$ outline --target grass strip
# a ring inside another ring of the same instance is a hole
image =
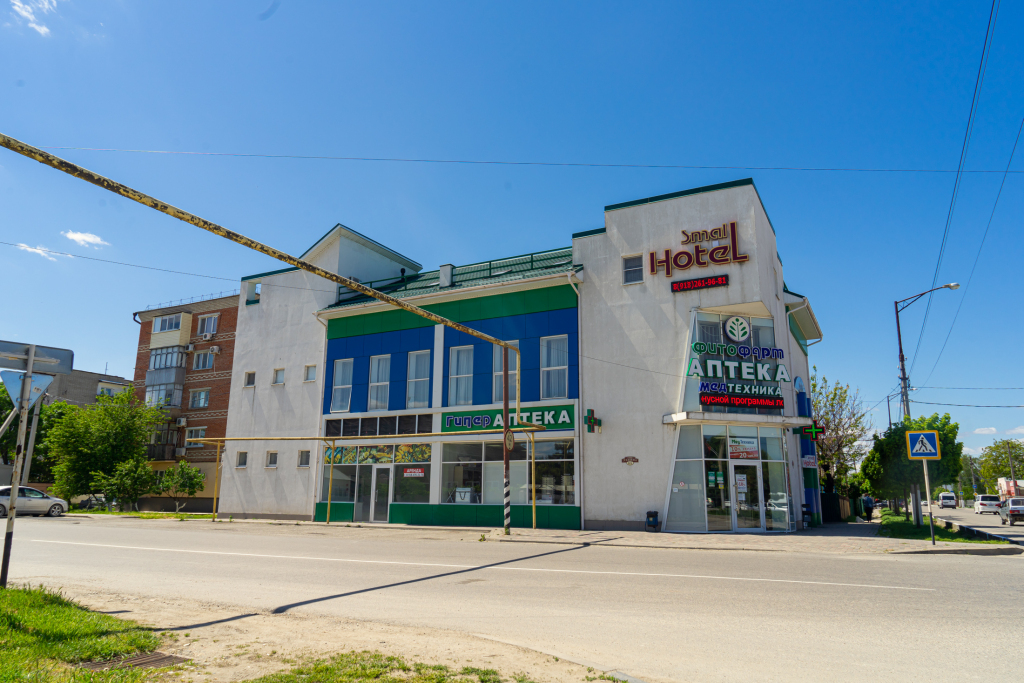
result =
[[[73,509],[66,513],[70,515],[79,514],[121,516],[128,516],[143,519],[176,519],[180,520],[211,519],[213,514],[207,513],[181,513],[159,512],[125,512],[101,509]]]
[[[906,520],[903,513],[897,513],[884,507],[881,511],[881,521],[879,535],[891,538],[921,540],[931,540],[931,534],[926,516],[920,528],[914,525],[912,515],[910,521]],[[974,536],[962,530],[955,532],[944,527],[941,522],[935,525],[935,541],[949,542],[995,544],[1006,544],[1006,541],[985,538],[980,536]]]
[[[296,667],[289,671],[277,673],[253,680],[247,683],[358,683],[369,681],[384,683],[501,683],[503,679],[496,670],[467,667],[456,670],[443,665],[429,665],[418,663],[407,663],[402,658],[375,652],[364,651],[344,653]],[[532,683],[525,674],[514,674],[513,679],[518,683]]]

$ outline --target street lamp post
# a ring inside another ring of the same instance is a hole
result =
[[[896,318],[899,354],[901,392],[905,418],[908,422],[910,418],[909,397],[909,380],[905,366],[905,357],[903,351],[899,316],[900,312],[924,296],[939,289],[946,289],[955,290],[959,288],[959,283],[949,283],[939,287],[934,288],[908,298],[894,302]],[[927,460],[922,460],[924,471],[925,487],[928,506],[929,523],[931,532],[932,543],[935,544],[934,526],[932,515],[930,492],[930,486]]]

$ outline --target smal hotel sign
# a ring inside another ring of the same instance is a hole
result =
[[[650,271],[652,275],[664,270],[665,277],[671,277],[673,269],[685,271],[693,266],[701,267],[747,262],[750,256],[741,253],[738,240],[736,222],[732,222],[710,230],[681,231],[683,236],[681,244],[694,246],[677,251],[666,249],[662,252],[649,252]],[[711,246],[702,246],[707,242],[711,242]]]

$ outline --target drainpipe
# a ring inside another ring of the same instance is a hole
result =
[[[316,514],[316,505],[319,491],[322,485],[323,466],[325,442],[321,440],[317,444],[318,448],[322,451],[321,460],[321,464],[314,475],[313,497],[310,521],[314,521]],[[326,377],[326,349],[327,343],[326,336],[328,328],[328,324],[320,317],[317,311],[312,312],[315,319],[324,326],[325,332],[323,344],[323,365],[324,371],[321,376]],[[321,407],[317,415],[317,433],[319,437],[325,436],[324,431],[324,422],[322,410],[323,396],[323,389],[320,393]],[[328,489],[328,520],[331,502],[332,492]],[[333,476],[333,465],[331,472]]]

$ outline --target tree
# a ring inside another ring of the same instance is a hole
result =
[[[859,392],[837,382],[831,385],[825,376],[818,378],[816,365],[810,377],[813,416],[823,430],[816,443],[818,465],[824,477],[824,492],[835,493],[837,481],[841,482],[840,488],[847,489],[846,478],[849,473],[856,470],[856,462],[863,454],[864,449],[858,445],[867,435],[870,429],[870,421],[859,397]]]
[[[67,402],[60,401],[47,405],[36,404],[35,410],[40,410],[40,415],[37,425],[36,439],[33,451],[28,482],[53,482],[53,467],[54,463],[46,440],[51,429],[64,418],[70,406]]]
[[[957,441],[958,424],[951,422],[949,414],[907,419],[890,427],[881,435],[876,433],[873,437],[873,447],[861,464],[861,470],[873,496],[885,499],[908,499],[911,485],[924,485],[923,469],[920,463],[909,459],[907,449],[906,432],[912,430],[936,430],[939,434],[941,460],[928,462],[930,483],[933,487],[955,482],[963,467],[961,459],[963,444]]]
[[[164,419],[161,409],[147,406],[129,390],[111,397],[99,396],[97,405],[85,406],[67,406],[63,417],[50,428],[46,440],[47,455],[56,463],[53,467],[55,492],[63,498],[100,492],[98,474],[110,478],[121,463],[139,461],[145,463],[146,447],[151,433]]]
[[[1009,479],[1011,475],[1010,459],[1013,461],[1013,471],[1018,479],[1024,479],[1024,444],[1014,439],[1003,439],[995,441],[991,446],[983,448],[982,453],[979,458],[978,469],[981,481],[985,484],[986,491],[997,492],[997,479],[1003,477]]]
[[[173,501],[175,505],[175,513],[179,513],[186,503],[188,498],[195,497],[197,492],[204,490],[206,475],[198,468],[182,459],[173,467],[165,471],[158,486],[157,492],[168,495]]]
[[[93,487],[103,493],[107,501],[116,500],[121,511],[130,511],[133,507],[137,509],[137,502],[140,497],[154,491],[157,483],[156,474],[144,456],[136,456],[117,464],[113,473],[109,475],[101,472],[94,472]]]

